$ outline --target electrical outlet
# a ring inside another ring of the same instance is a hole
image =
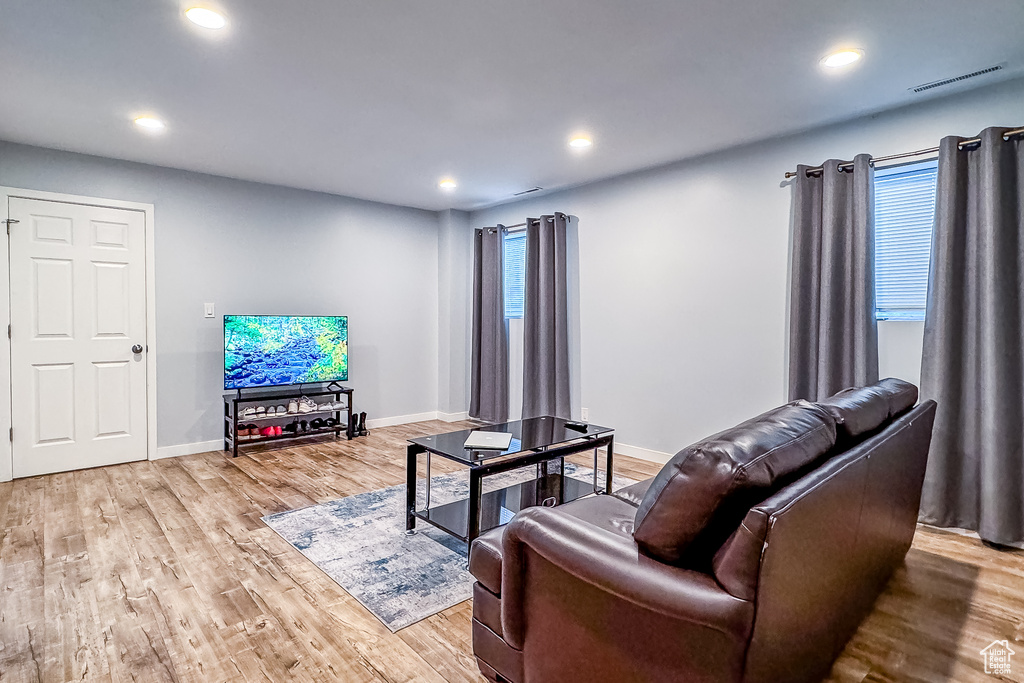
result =
[[[214,303],[204,303],[204,318],[215,318],[215,307]]]
[[[581,420],[585,422],[589,420],[589,409],[584,407],[585,408],[581,408]]]

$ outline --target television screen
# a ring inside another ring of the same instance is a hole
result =
[[[224,315],[224,389],[235,389],[337,381],[346,381],[348,377],[348,329],[346,316],[248,316]]]

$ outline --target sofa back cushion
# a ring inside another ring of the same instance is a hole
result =
[[[761,501],[832,448],[836,439],[835,420],[824,407],[804,401],[797,401],[770,411],[680,451],[659,472],[638,507],[635,520],[634,539],[644,552],[665,562],[680,564],[685,553],[692,558],[710,558],[717,546],[735,529],[750,506]]]
[[[838,435],[841,441],[858,438],[879,428],[885,423],[909,409],[917,402],[918,391],[916,386],[906,381],[894,378],[889,378],[868,386],[845,389],[819,402],[834,418]]]

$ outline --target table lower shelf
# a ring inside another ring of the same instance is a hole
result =
[[[544,504],[545,500],[553,499],[553,504],[561,504],[596,492],[592,483],[554,473],[542,477],[482,494],[480,509],[480,532],[508,523],[514,514],[526,508]],[[469,499],[465,498],[454,502],[415,512],[415,516],[465,541],[468,539],[469,517]]]

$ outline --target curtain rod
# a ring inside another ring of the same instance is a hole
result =
[[[939,146],[915,151],[872,158],[872,163],[881,162],[903,158],[935,154],[939,151]],[[981,138],[973,138],[959,142],[957,148],[962,149],[980,144]],[[1018,128],[1004,132],[1003,137],[1004,141],[1019,135],[1024,134],[1024,128]],[[853,167],[853,162],[838,164],[837,170],[842,171]],[[813,174],[822,172],[823,167],[808,168],[806,172],[809,177]],[[788,171],[784,174],[786,179],[792,178],[798,175],[798,171]]]
[[[524,231],[527,225],[527,221],[522,223],[508,226],[503,226],[503,229],[507,232],[520,232]],[[570,217],[565,214],[560,214],[568,218]]]

